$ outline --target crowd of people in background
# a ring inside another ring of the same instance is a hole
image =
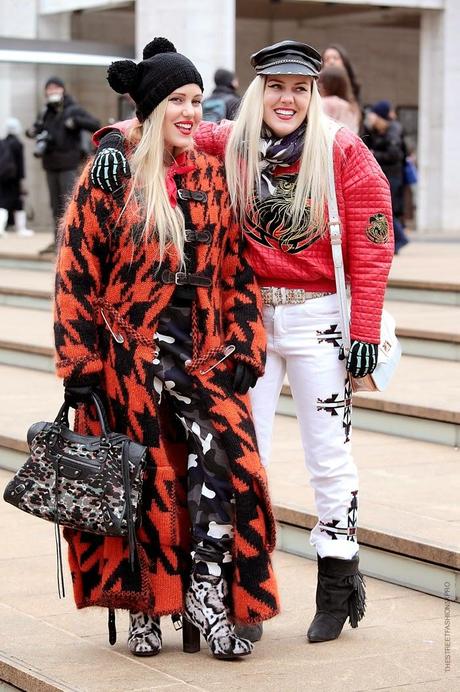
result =
[[[402,126],[391,103],[385,99],[370,105],[362,104],[361,87],[350,59],[345,49],[337,44],[331,44],[322,52],[322,69],[318,82],[323,108],[327,115],[360,136],[374,155],[388,179],[391,187],[395,236],[395,255],[409,241],[405,231],[405,190],[418,180],[413,157],[409,157]],[[91,135],[100,125],[99,121],[82,108],[66,91],[64,82],[58,77],[50,77],[45,84],[45,103],[34,123],[26,132],[27,136],[35,139],[34,155],[41,159],[47,182],[54,225],[55,239],[41,253],[55,253],[58,223],[82,162],[91,151]],[[6,125],[6,138],[0,141],[0,237],[5,234],[7,227],[14,224],[16,235],[26,237],[34,232],[28,229],[24,201],[27,190],[25,186],[25,171],[21,123],[15,118],[8,118]],[[235,119],[241,101],[238,79],[234,72],[220,67],[214,74],[215,88],[203,102],[203,119],[214,122]]]

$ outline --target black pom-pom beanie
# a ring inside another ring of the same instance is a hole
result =
[[[190,60],[177,52],[173,44],[164,38],[157,37],[144,48],[142,61],[136,65],[133,61],[127,60],[117,61],[111,64],[108,70],[107,77],[110,86],[118,93],[129,93],[136,104],[136,114],[140,121],[145,120],[161,102],[170,94],[186,84],[197,84],[203,92],[203,84],[201,76],[196,68]]]

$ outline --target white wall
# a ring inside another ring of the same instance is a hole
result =
[[[178,51],[191,59],[199,69],[203,79],[206,94],[213,88],[213,75],[216,67],[225,67],[233,70],[235,57],[235,39],[234,35],[235,13],[235,0],[154,0],[136,0],[136,52],[140,59],[143,47],[156,36],[164,36],[174,43]]]

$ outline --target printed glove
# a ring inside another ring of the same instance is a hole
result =
[[[131,178],[131,173],[129,165],[124,153],[123,136],[117,132],[110,132],[101,139],[93,162],[90,174],[92,184],[115,197],[119,197],[123,194],[124,188],[124,179]]]
[[[233,386],[236,393],[241,394],[246,394],[251,387],[254,387],[257,381],[257,376],[249,366],[243,363],[238,362],[236,365],[234,375]]]
[[[372,373],[375,369],[377,365],[378,355],[378,345],[354,340],[351,345],[346,365],[346,368],[350,374],[354,377],[360,378]]]

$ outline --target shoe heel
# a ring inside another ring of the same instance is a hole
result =
[[[196,653],[200,651],[200,632],[198,628],[183,616],[182,630],[183,642],[183,652],[188,653]]]

